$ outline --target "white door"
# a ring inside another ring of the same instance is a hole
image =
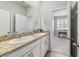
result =
[[[67,34],[68,34],[68,38],[70,38],[70,40],[68,40],[68,55],[71,56],[70,53],[70,49],[71,51],[70,47],[71,35],[71,26],[70,15],[70,2],[68,2],[67,9],[68,13],[67,11],[68,16],[68,20],[69,26],[69,30]]]

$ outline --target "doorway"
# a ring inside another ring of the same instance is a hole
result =
[[[68,13],[67,15],[68,11],[67,13],[67,8],[61,8],[63,9],[58,9],[53,11],[52,14],[52,33],[54,33],[54,35],[52,37],[52,51],[54,51],[58,53],[60,53],[67,56],[70,56],[70,40],[67,38],[71,38],[68,36],[71,34],[68,34],[70,30],[70,21],[69,23],[70,19],[68,19]],[[63,34],[61,35],[60,36],[61,36],[63,37],[59,37],[59,36],[59,34]],[[62,14],[62,12],[63,12],[63,13]]]

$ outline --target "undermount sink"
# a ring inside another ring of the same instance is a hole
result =
[[[43,35],[45,35],[45,33],[38,33],[36,34],[32,35],[34,36],[25,36],[20,38],[16,38],[9,41],[8,43],[11,44],[20,44],[21,43],[28,42],[32,41],[35,37],[39,37]]]
[[[18,44],[26,42],[31,42],[29,41],[33,40],[33,37],[27,36],[25,37],[17,38],[13,39],[8,42],[10,44]]]

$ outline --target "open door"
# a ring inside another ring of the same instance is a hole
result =
[[[78,39],[77,40],[78,34],[77,32],[78,28],[78,24],[77,26],[78,22],[78,18],[77,20],[78,15],[77,10],[78,12],[78,4],[77,2],[71,11],[71,39],[72,37],[71,44],[71,55],[72,57],[76,57],[77,55],[77,41]]]
[[[79,1],[78,4],[78,13],[77,11],[78,15],[77,20],[78,18],[77,25],[78,25],[77,28],[78,26],[77,31],[78,32],[77,35],[78,33],[77,37],[78,41],[77,39],[77,55],[79,58]]]

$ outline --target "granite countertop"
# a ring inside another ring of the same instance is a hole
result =
[[[18,48],[24,46],[22,45],[27,45],[29,43],[31,44],[32,41],[36,41],[38,39],[46,35],[48,35],[48,32],[44,32],[46,33],[36,33],[41,35],[36,36],[34,35],[29,35],[30,37],[34,37],[33,40],[28,41],[30,42],[24,42],[19,44],[11,44],[7,43],[11,40],[9,40],[1,42],[0,43],[0,56],[2,56]],[[42,34],[43,34],[43,35],[42,36]],[[29,38],[28,37],[28,39],[29,39]]]

